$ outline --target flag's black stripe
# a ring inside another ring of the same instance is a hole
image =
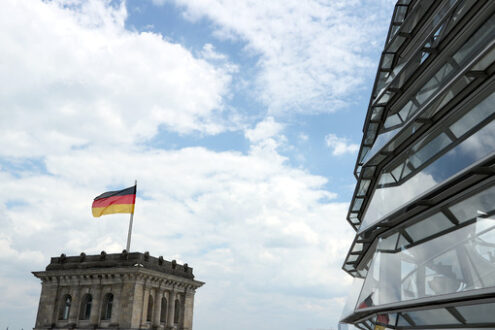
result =
[[[128,195],[132,194],[136,194],[136,186],[133,186],[122,190],[116,191],[112,191],[106,192],[93,199],[95,200],[116,196]]]

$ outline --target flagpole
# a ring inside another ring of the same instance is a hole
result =
[[[130,246],[131,238],[132,228],[133,222],[134,210],[133,211],[130,216],[129,228],[128,233],[126,249],[127,252],[130,252]],[[137,180],[135,180],[136,192],[137,195]],[[135,209],[135,201],[134,203],[134,207]]]

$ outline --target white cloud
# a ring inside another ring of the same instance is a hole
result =
[[[283,125],[275,121],[273,117],[268,117],[256,124],[255,128],[246,130],[245,135],[248,140],[253,143],[258,143],[267,139],[272,138],[278,135],[283,129]]]
[[[329,321],[329,305],[333,298],[345,295],[340,266],[352,236],[352,230],[344,221],[347,204],[327,202],[336,195],[323,189],[326,179],[289,167],[281,156],[271,158],[252,153],[245,155],[234,152],[216,153],[203,148],[187,148],[174,151],[139,151],[90,148],[63,155],[51,155],[46,158],[47,175],[29,174],[18,177],[0,171],[3,188],[0,192],[0,216],[3,233],[10,238],[5,243],[9,255],[33,255],[47,264],[50,256],[61,254],[97,253],[104,249],[108,252],[119,252],[124,248],[128,218],[124,215],[109,216],[94,221],[90,214],[90,204],[93,197],[109,188],[130,185],[133,178],[138,178],[138,192],[143,195],[137,201],[133,242],[133,250],[148,250],[154,255],[162,254],[169,259],[175,258],[194,267],[198,279],[206,281],[206,286],[198,291],[196,325],[197,329],[209,329],[218,324],[220,310],[225,310],[223,324],[237,324],[237,319],[247,323],[238,329],[263,328],[252,315],[262,315],[271,309],[282,309],[286,312],[277,322],[292,329],[296,311],[311,314],[316,326]],[[26,284],[35,281],[29,273],[34,264],[15,265],[5,256],[4,265],[22,270]],[[10,201],[23,200],[22,206],[8,206]],[[312,306],[303,312],[299,311],[301,304]],[[0,297],[0,305],[5,304],[5,298]]]
[[[2,231],[0,238],[0,289],[7,293],[0,297],[0,324],[18,320],[18,328],[29,328],[34,322],[40,284],[29,272],[42,269],[50,257],[64,252],[68,254],[111,252],[120,252],[125,243],[128,222],[125,215],[108,216],[97,220],[91,218],[90,205],[93,197],[106,190],[130,185],[137,177],[139,196],[137,203],[132,250],[143,251],[188,263],[195,268],[196,277],[208,283],[196,294],[195,329],[219,329],[225,326],[238,329],[300,329],[310,326],[323,327],[337,320],[348,283],[340,267],[353,233],[345,221],[347,203],[333,202],[336,194],[325,190],[326,179],[292,167],[277,150],[284,141],[284,125],[269,116],[244,132],[251,145],[248,152],[214,152],[204,148],[183,148],[176,150],[157,150],[144,143],[163,126],[174,132],[212,134],[231,128],[235,123],[224,120],[231,76],[236,69],[208,43],[195,57],[181,45],[170,43],[157,34],[132,32],[125,30],[126,8],[103,1],[46,2],[22,0],[2,1],[0,15],[0,109],[0,224]],[[266,94],[278,97],[275,90],[268,90]],[[23,303],[10,304],[14,299]]]
[[[221,38],[240,39],[247,42],[247,50],[258,56],[260,72],[256,85],[256,91],[261,100],[268,105],[272,114],[291,112],[331,112],[349,101],[347,97],[361,86],[365,73],[375,69],[376,65],[369,57],[371,52],[378,52],[383,42],[395,1],[391,0],[376,0],[301,1],[297,0],[277,1],[252,0],[246,1],[199,0],[152,0],[156,5],[172,2],[184,8],[184,14],[186,18],[194,21],[204,17],[210,19],[214,24],[216,35]]]
[[[343,155],[347,153],[354,154],[359,150],[359,145],[357,144],[350,143],[348,139],[346,138],[339,137],[334,134],[329,134],[325,137],[325,141],[328,147],[332,149],[332,154],[338,156]]]
[[[39,156],[45,153],[62,152],[89,144],[130,144],[148,139],[155,135],[161,125],[182,134],[196,131],[212,134],[225,130],[222,118],[224,110],[223,97],[228,92],[231,68],[212,65],[202,59],[196,58],[182,46],[165,41],[161,35],[148,32],[139,33],[126,30],[124,24],[127,15],[124,4],[114,8],[104,1],[75,1],[76,5],[67,6],[54,2],[6,0],[2,2],[0,13],[0,41],[3,50],[0,54],[0,88],[0,140],[4,141],[0,156]]]
[[[299,141],[302,142],[307,142],[309,138],[307,134],[303,133],[300,133],[299,136]]]

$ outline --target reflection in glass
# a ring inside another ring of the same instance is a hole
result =
[[[486,119],[494,113],[495,93],[494,93],[477,106],[471,111],[466,114],[456,122],[450,126],[450,129],[454,135],[458,138],[466,133],[481,122]]]
[[[453,58],[449,58],[448,60],[435,74],[415,95],[411,96],[410,101],[403,106],[403,108],[397,111],[399,113],[390,113],[384,124],[386,131],[379,134],[371,150],[366,157],[362,157],[365,163],[370,159],[388,142],[399,132],[401,127],[436,94],[447,84],[448,80],[464,66],[465,62],[472,59],[476,53],[480,51],[480,46],[485,45],[493,33],[495,26],[495,16],[492,16],[478,31],[474,33],[456,53]],[[446,92],[442,102],[433,104],[434,112],[436,112],[444,106],[454,95],[453,90],[456,94],[466,86],[475,78],[463,76],[456,82],[452,85],[451,90]],[[481,59],[486,62],[492,57],[486,56]],[[403,68],[399,65],[393,70],[396,71]],[[418,65],[418,61],[411,61],[410,64]],[[419,52],[417,56],[423,56]],[[454,66],[460,69],[454,70]],[[388,132],[391,128],[394,131]]]
[[[447,150],[447,144],[451,141],[449,148],[455,143],[443,133],[428,142],[422,141],[410,148],[409,155],[404,161],[404,166],[399,178],[394,177],[391,173],[383,172],[379,179],[379,185],[371,199],[363,219],[360,231],[364,230],[381,219],[385,215],[417,197],[421,194],[437,185],[479,160],[495,151],[495,123],[492,119],[490,123],[425,167],[424,166],[438,154]],[[487,100],[491,100],[490,96],[472,110],[476,111],[478,106],[483,107]],[[461,122],[465,120],[464,116],[456,122]],[[495,111],[492,106],[491,113]],[[394,167],[392,172],[398,167]]]
[[[495,303],[491,303],[489,304],[478,305],[462,306],[456,307],[457,311],[461,314],[468,324],[471,323],[484,323],[495,322]]]
[[[408,312],[407,315],[414,323],[414,324],[418,326],[425,325],[455,325],[460,323],[456,318],[445,309],[435,309],[433,310],[427,310],[411,312]]]
[[[452,206],[449,209],[452,213],[457,219],[461,223],[473,219],[479,216],[483,216],[494,208],[495,194],[495,186],[464,200],[463,201]]]
[[[441,232],[454,226],[453,224],[443,213],[439,212],[432,216],[413,225],[409,227],[405,230],[408,235],[414,240],[412,241],[418,241],[423,239],[430,235]]]
[[[426,297],[491,287],[495,286],[495,218],[477,218],[473,223],[417,245],[409,243],[409,247],[397,244],[392,251],[390,242],[394,242],[394,239],[382,239],[379,243],[357,304],[357,309]],[[478,210],[486,215],[492,213],[495,206],[495,201],[493,198],[489,209]],[[433,216],[429,220],[434,221],[439,217]],[[442,321],[437,322],[446,323],[442,315]]]
[[[355,277],[351,286],[351,288],[347,297],[345,306],[344,307],[341,318],[342,319],[353,313],[361,290],[364,282],[364,279],[359,278]]]

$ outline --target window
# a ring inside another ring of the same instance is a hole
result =
[[[161,322],[165,323],[167,318],[167,300],[164,296],[161,301],[161,305],[160,322]]]
[[[180,309],[180,303],[179,299],[176,299],[175,302],[174,320],[174,324],[175,324],[179,323]]]
[[[79,319],[84,320],[89,320],[91,312],[92,302],[92,295],[90,294],[85,294],[81,302],[81,307],[80,312]]]
[[[62,320],[68,320],[71,306],[71,302],[72,300],[71,296],[67,294],[67,295],[64,296],[61,304],[60,307],[59,319]]]
[[[149,322],[153,321],[152,320],[153,302],[153,297],[150,293],[148,300],[147,318],[145,319]]]
[[[446,206],[427,218],[404,228],[398,228],[396,233],[380,240],[374,255],[372,265],[367,275],[356,309],[379,305],[401,302],[421,298],[495,287],[495,217],[495,207],[493,203],[495,192],[493,185],[471,196],[450,206]],[[415,314],[408,313],[418,326],[421,319],[437,318],[435,322],[448,323],[440,312],[432,316],[419,313],[415,319]]]
[[[379,176],[378,185],[368,204],[360,229],[362,231],[379,222],[383,217],[407,203],[426,191],[433,188],[478,161],[489,155],[495,151],[495,109],[490,106],[495,100],[495,93],[492,93],[474,107],[464,107],[447,119],[434,131],[411,146],[392,163],[388,165]],[[350,210],[358,212],[360,206]],[[358,198],[355,198],[355,205]]]
[[[112,315],[112,311],[113,301],[114,297],[112,293],[107,293],[104,297],[103,302],[101,319],[104,320],[110,320]]]

